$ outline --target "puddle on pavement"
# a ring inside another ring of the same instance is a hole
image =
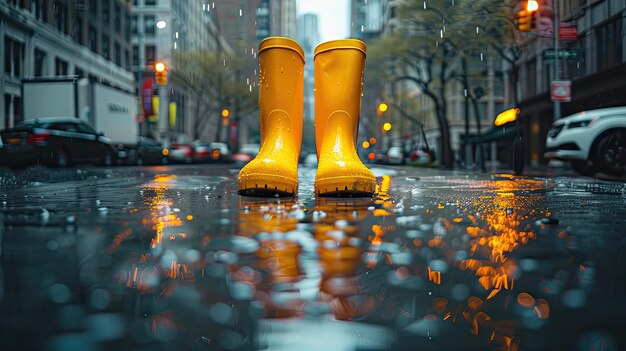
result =
[[[52,194],[41,194],[43,198],[8,198],[3,217],[0,307],[4,344],[16,349],[227,350],[271,349],[319,349],[321,339],[327,349],[412,350],[423,348],[450,350],[464,349],[535,350],[551,348],[588,349],[579,345],[605,345],[609,351],[620,339],[614,332],[622,319],[614,315],[606,327],[595,327],[599,319],[588,312],[597,308],[599,292],[597,272],[601,263],[583,252],[574,228],[563,227],[552,212],[547,196],[561,192],[561,185],[542,179],[499,177],[484,180],[437,177],[379,177],[376,196],[371,199],[331,199],[323,198],[265,199],[238,197],[232,178],[158,174],[121,187],[108,197],[116,183],[102,183],[92,188],[77,187],[61,197],[71,208],[51,208]],[[581,314],[590,319],[576,325],[579,337],[567,339],[571,333],[565,325]],[[317,332],[309,347],[297,342],[310,339]],[[39,338],[28,338],[36,328]],[[300,190],[312,188],[307,180]]]

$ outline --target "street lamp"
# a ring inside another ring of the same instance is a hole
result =
[[[383,129],[385,132],[389,132],[392,128],[392,124],[389,122],[385,122],[383,125]]]
[[[157,20],[156,27],[159,29],[163,29],[167,27],[167,22],[164,20],[159,20],[158,22]]]

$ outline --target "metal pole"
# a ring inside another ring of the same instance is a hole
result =
[[[554,71],[553,76],[555,81],[559,80],[560,63],[559,56],[559,29],[560,23],[558,7],[557,0],[553,0],[553,5],[554,27],[554,50],[555,54],[554,59]],[[554,114],[553,118],[555,121],[561,118],[561,109],[560,102],[556,101],[554,103]]]

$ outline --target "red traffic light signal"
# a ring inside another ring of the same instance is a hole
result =
[[[539,9],[540,6],[538,0],[530,0],[526,1],[521,1],[521,8],[518,10],[516,18],[517,26],[518,30],[522,32],[529,32],[535,28],[535,14]]]
[[[166,85],[167,83],[167,67],[164,62],[160,61],[156,61],[154,65],[156,83],[159,85]]]

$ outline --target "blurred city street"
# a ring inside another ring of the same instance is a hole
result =
[[[238,167],[232,164],[48,169],[39,166],[0,174],[0,350],[13,350],[509,350],[625,350],[626,270],[625,258],[626,186],[624,182],[560,176],[515,176],[419,168],[376,166],[377,194],[374,198],[315,198],[313,191],[314,168],[300,167],[300,184],[297,198],[249,198],[236,195]]]

